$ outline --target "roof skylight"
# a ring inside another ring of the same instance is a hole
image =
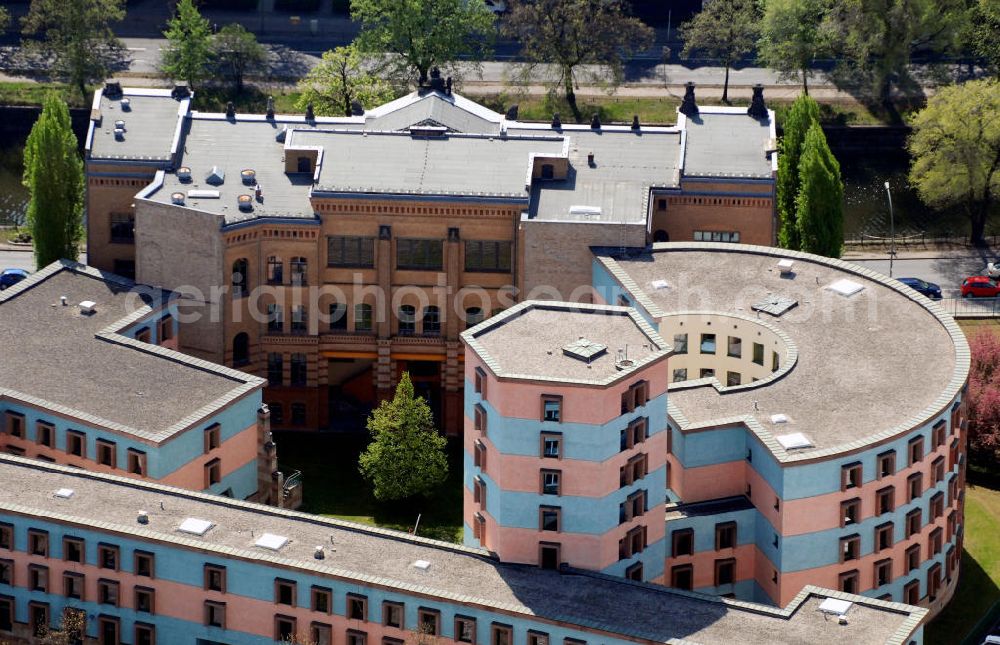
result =
[[[265,533],[255,541],[255,546],[264,548],[275,551],[279,550],[288,543],[289,539],[287,537],[269,533]]]
[[[802,433],[793,433],[789,434],[776,436],[777,441],[787,450],[799,448],[805,448],[814,446],[811,440]]]
[[[861,291],[864,287],[859,283],[846,279],[840,279],[826,287],[846,297],[851,296]]]
[[[798,305],[796,300],[789,298],[771,294],[763,299],[751,305],[751,310],[764,312],[777,317]]]
[[[177,527],[180,531],[194,535],[202,536],[215,525],[211,521],[194,518],[187,518]]]
[[[591,341],[581,336],[579,339],[567,345],[562,348],[565,355],[587,362],[591,362],[590,361],[606,352],[607,348],[605,345]]]

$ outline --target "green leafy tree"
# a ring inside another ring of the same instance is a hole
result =
[[[535,64],[553,64],[557,71],[549,76],[550,88],[563,92],[576,121],[581,121],[583,117],[577,104],[575,90],[585,69],[588,81],[612,88],[617,87],[623,80],[623,62],[626,57],[652,45],[654,32],[639,19],[630,15],[626,3],[601,0],[512,0],[504,28],[505,34],[521,43],[523,57],[532,64],[524,70],[528,75]]]
[[[359,458],[359,468],[362,475],[372,484],[374,496],[379,500],[399,500],[418,495],[425,495],[444,482],[448,474],[446,439],[435,430],[431,410],[423,399],[416,396],[408,373],[404,372],[401,378],[392,401],[383,401],[368,419],[367,426],[373,440]]]
[[[358,101],[364,106],[371,107],[392,100],[395,96],[392,86],[385,80],[373,72],[370,65],[353,44],[324,52],[322,59],[299,83],[300,97],[296,104],[297,109],[304,110],[309,103],[313,104],[316,114],[350,116],[352,112],[352,102]]]
[[[984,232],[990,215],[995,212],[1000,201],[1000,82],[993,80],[981,80],[943,88],[928,100],[927,106],[913,118],[913,132],[907,145],[913,160],[908,179],[925,203],[936,208],[958,207],[965,211],[971,222],[971,243],[984,245]]]
[[[744,56],[753,51],[758,36],[760,23],[759,8],[756,0],[714,0],[705,4],[702,10],[681,27],[685,46],[682,52],[683,58],[689,58],[697,52],[719,61],[725,67],[725,75],[722,101],[728,103],[728,88],[730,68]]]
[[[213,53],[211,28],[208,20],[201,15],[192,0],[179,0],[174,15],[168,23],[168,29],[163,33],[169,44],[163,53],[161,67],[164,72],[175,78],[186,80],[192,88],[208,76]]]
[[[971,11],[969,40],[974,53],[981,58],[991,72],[1000,80],[1000,0],[978,0],[974,5]]]
[[[9,12],[6,7],[0,7],[0,36],[4,33],[9,24],[10,20],[10,16]]]
[[[801,250],[828,257],[839,258],[843,247],[843,185],[841,180],[839,164],[829,149],[825,135],[819,123],[813,122],[806,133],[799,165],[800,189],[796,199],[797,212],[796,217],[801,243]]]
[[[804,94],[808,94],[808,82],[812,61],[823,53],[825,49],[820,27],[826,11],[826,0],[766,0],[765,8],[760,27],[760,39],[758,43],[758,59],[772,69],[776,70],[783,79],[797,78],[801,80]]]
[[[241,93],[244,88],[244,82],[247,72],[254,67],[264,65],[267,60],[267,51],[257,40],[255,35],[247,31],[241,24],[235,23],[226,25],[214,36],[212,45],[215,57],[224,73],[229,77],[237,93]]]
[[[779,221],[779,245],[785,249],[799,250],[801,245],[796,217],[797,208],[796,203],[800,184],[799,163],[806,134],[813,123],[819,122],[819,107],[815,100],[805,95],[800,95],[788,111],[783,121],[783,134],[780,147],[776,185]]]
[[[124,49],[112,31],[112,24],[125,18],[124,0],[32,0],[28,14],[22,20],[22,33],[31,36],[42,36],[39,40],[24,40],[24,47],[49,57],[53,64],[53,72],[79,89],[84,100],[88,98],[87,84],[102,82],[107,77],[109,69],[121,56]]]
[[[432,68],[449,65],[461,55],[468,60],[479,61],[492,52],[492,43],[495,32],[493,15],[482,2],[466,0],[351,0],[351,18],[362,26],[356,42],[360,50],[369,54],[388,55],[389,68],[394,76],[409,81],[415,71],[421,82],[426,81]]]
[[[82,235],[82,223],[84,184],[83,164],[78,151],[76,136],[73,132],[67,106],[54,92],[44,98],[42,111],[27,139],[24,152],[24,169],[23,182],[31,194],[27,210],[27,223],[33,237],[36,268],[41,268],[61,258],[76,260]]]
[[[885,105],[891,105],[894,88],[913,89],[918,85],[911,73],[910,60],[915,53],[938,54],[954,49],[968,16],[965,0],[839,0],[831,4],[824,21],[823,28],[828,42],[837,44],[834,53],[840,62],[833,79],[841,87],[858,89],[863,93],[877,98]]]

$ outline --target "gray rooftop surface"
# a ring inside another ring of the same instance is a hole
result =
[[[250,383],[261,384],[258,378],[216,366],[210,369],[200,366],[202,362],[168,350],[103,332],[135,311],[127,280],[115,277],[101,279],[98,271],[78,264],[79,271],[55,264],[0,294],[0,347],[6,348],[0,364],[0,395],[35,397],[48,405],[63,406],[68,414],[82,414],[122,426],[147,439],[163,439],[167,428],[183,422],[190,413],[227,397],[242,395]],[[88,300],[96,303],[96,314],[82,316],[77,303]],[[60,296],[67,296],[68,306],[59,306]]]
[[[726,108],[703,108],[698,118],[686,118],[687,137],[684,170],[685,177],[742,176],[757,178],[768,178],[772,176],[772,163],[764,153],[772,137],[771,131],[772,125],[769,120],[759,121],[748,116],[744,109],[732,108],[733,112],[725,113]]]
[[[94,127],[90,156],[94,159],[119,159],[168,161],[171,156],[171,149],[182,102],[171,98],[168,90],[129,90],[124,91],[123,97],[130,99],[130,109],[126,111],[121,107],[120,98],[110,99],[102,94],[99,105],[101,120]],[[113,132],[115,120],[124,120],[126,132],[123,141],[116,140]]]
[[[422,96],[418,95],[404,98],[376,109],[366,115],[365,129],[372,131],[401,131],[418,124],[439,125],[455,132],[493,134],[499,133],[501,115],[489,111],[457,95],[445,96],[436,92],[429,92]]]
[[[856,597],[846,627],[826,618],[816,610],[822,596],[843,594],[806,592],[786,610],[674,591],[598,575],[547,571],[531,567],[498,564],[482,551],[413,537],[405,534],[132,480],[86,472],[7,455],[0,455],[0,479],[18,482],[18,486],[0,487],[1,512],[53,518],[62,522],[158,542],[169,542],[226,556],[274,563],[364,584],[406,589],[413,593],[520,614],[596,628],[654,642],[727,643],[735,642],[800,644],[826,642],[865,644],[903,642],[926,612],[917,608]],[[178,525],[187,517],[209,520],[216,525],[202,537],[178,533]],[[291,541],[276,553],[252,545],[263,531],[285,536]],[[313,557],[314,546],[332,541],[337,549],[321,562]],[[144,526],[135,522],[137,509],[147,509],[150,521]],[[52,493],[63,487],[75,491],[70,499],[56,498]],[[431,562],[427,571],[411,566],[417,559]]]
[[[642,295],[637,295],[666,316],[687,311],[718,312],[756,316],[750,306],[769,293],[793,298],[800,304],[778,318],[761,313],[759,318],[784,332],[798,348],[797,363],[781,378],[723,394],[711,386],[671,388],[670,401],[696,427],[735,417],[751,418],[771,435],[804,432],[816,448],[794,452],[804,458],[822,449],[843,449],[908,430],[944,408],[964,382],[968,371],[968,347],[960,330],[940,308],[908,288],[862,267],[768,247],[695,243],[655,244],[653,252],[615,262],[604,255],[600,260],[622,272]],[[864,286],[862,291],[847,298],[826,288],[843,277]],[[793,258],[794,279],[782,278],[776,264],[782,258]],[[769,416],[780,412],[790,417],[789,423],[773,426]],[[666,280],[671,288],[657,289],[650,286],[654,280]],[[689,347],[698,347],[697,340],[689,340]]]
[[[639,364],[667,356],[666,344],[647,323],[630,309],[618,307],[527,301],[463,333],[463,337],[499,376],[534,378],[564,382],[604,382],[626,376],[630,370],[619,370],[616,364],[619,350],[627,350],[627,359]],[[607,351],[588,361],[565,355],[563,348],[581,339],[606,346]]]

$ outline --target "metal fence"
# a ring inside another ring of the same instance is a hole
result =
[[[987,318],[1000,317],[1000,297],[996,298],[944,298],[937,302],[946,312],[957,318]]]

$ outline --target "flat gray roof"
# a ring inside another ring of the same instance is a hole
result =
[[[4,360],[0,361],[0,395],[27,401],[110,428],[158,442],[191,425],[215,409],[263,386],[263,379],[121,336],[115,331],[150,314],[149,302],[157,305],[166,295],[158,290],[145,287],[146,299],[137,298],[130,281],[64,260],[46,268],[0,294],[0,347],[4,347]],[[89,300],[96,303],[95,314],[81,315],[78,303]],[[67,297],[68,306],[59,305],[61,296]]]
[[[907,431],[945,408],[965,383],[969,367],[968,346],[960,329],[940,307],[905,286],[867,269],[841,261],[768,247],[682,242],[655,244],[651,252],[618,260],[606,255],[598,257],[655,318],[665,317],[667,327],[670,315],[689,312],[724,313],[764,322],[786,336],[798,349],[797,361],[781,377],[724,392],[711,385],[671,384],[670,396],[671,412],[679,415],[683,426],[706,427],[725,419],[744,418],[765,437],[803,431],[815,447],[786,453],[772,438],[767,443],[781,460],[804,459],[854,449]],[[796,299],[798,306],[778,317],[752,311],[751,305],[771,295]],[[863,288],[852,296],[839,295],[828,287],[844,278]],[[793,278],[783,277],[776,264],[781,259],[793,260]],[[769,417],[784,413],[790,421],[775,426]],[[698,338],[688,338],[689,353],[698,352]],[[727,345],[724,337],[718,337],[719,352]],[[667,288],[656,288],[653,281],[666,281]]]
[[[722,177],[771,178],[773,169],[772,162],[765,152],[768,147],[774,147],[774,125],[770,119],[759,121],[747,115],[745,108],[706,107],[701,109],[699,116],[695,118],[685,118],[686,144],[684,167],[684,177]]]
[[[517,305],[463,333],[462,338],[484,361],[498,377],[533,379],[561,382],[606,384],[627,376],[636,369],[656,360],[666,358],[670,349],[651,326],[632,309],[623,307],[536,301],[529,301]],[[579,343],[584,351],[579,357],[567,354],[563,349]],[[588,358],[585,345],[597,345],[605,349]],[[626,369],[619,366],[619,358],[626,358],[632,362]]]
[[[92,130],[89,150],[91,159],[124,160],[168,162],[172,159],[172,150],[181,114],[186,113],[189,99],[179,100],[170,97],[170,90],[152,89],[125,89],[122,96],[110,99],[99,90],[92,109]],[[125,120],[125,132],[123,141],[116,139],[114,133],[116,120]],[[121,98],[127,98],[130,104],[127,110],[121,106]]]
[[[718,643],[747,642],[802,644],[819,642],[904,643],[927,612],[923,609],[807,587],[787,608],[783,609],[677,591],[596,574],[549,571],[522,565],[501,565],[482,550],[428,540],[401,533],[138,481],[81,471],[8,455],[0,455],[0,478],[19,485],[0,487],[0,509],[3,513],[55,519],[63,523],[189,549],[317,574],[503,612],[604,630],[622,636],[654,642]],[[844,598],[855,602],[848,612],[849,625],[840,625],[817,611],[822,597]],[[178,526],[188,517],[211,521],[215,525],[203,536],[179,533]],[[276,552],[254,546],[254,538],[265,532],[288,537],[288,544]],[[314,547],[332,540],[336,550],[328,549],[326,560],[313,558]],[[136,510],[147,509],[149,524],[137,524]],[[75,491],[67,500],[52,495],[62,487]],[[431,566],[424,571],[413,566],[416,560],[426,560]]]

